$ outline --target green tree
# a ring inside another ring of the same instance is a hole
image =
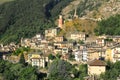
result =
[[[112,62],[108,60],[107,63],[106,69],[109,70],[113,68],[114,67],[114,63],[112,63]]]
[[[13,72],[12,72],[10,68],[15,64],[13,64],[7,61],[3,61],[4,63],[4,68],[2,69],[4,69],[2,73],[5,80],[14,80],[15,76]]]
[[[49,76],[48,74],[48,79],[51,80],[72,80],[71,73],[72,75],[72,70],[71,72],[72,68],[72,65],[69,63],[63,60],[62,60],[56,59],[58,60],[54,60],[51,64],[48,70]]]
[[[10,71],[12,70],[5,70],[4,75],[5,80],[14,80],[15,78],[15,76],[13,72]]]
[[[107,19],[101,20],[103,21],[98,22],[98,27],[94,30],[95,34],[100,35],[104,34],[109,35],[120,35],[120,15],[118,14],[113,16],[112,16]]]
[[[25,61],[24,54],[22,52],[20,58],[19,63],[20,63],[24,65],[25,65]]]
[[[84,41],[83,40],[79,40],[78,44],[79,43],[80,44],[84,44]]]
[[[25,51],[27,52],[30,51],[30,47],[21,47],[19,48],[13,52],[13,55],[17,55],[17,56]]]
[[[31,65],[25,66],[23,65],[18,63],[16,64],[11,63],[7,61],[1,60],[0,61],[0,68],[2,68],[4,66],[3,70],[1,70],[0,74],[1,72],[0,77],[1,75],[4,79],[5,80],[37,80],[39,74],[35,71],[37,71],[35,67],[29,66]],[[4,65],[1,65],[2,64]]]
[[[59,60],[61,57],[62,56],[58,53],[57,52],[56,56]]]
[[[50,55],[49,53],[48,58],[51,60],[55,59],[55,56],[51,54]]]
[[[5,61],[1,60],[0,61],[0,73],[3,73],[5,68]]]
[[[22,71],[20,71],[18,80],[37,80],[36,69],[35,68],[31,66],[26,66],[28,67],[23,68]]]
[[[107,61],[107,65],[106,70],[107,68],[106,72],[101,74],[100,77],[101,79],[106,80],[117,80],[118,75],[119,77],[120,71],[120,61],[118,61],[114,63],[113,63],[109,61]]]
[[[114,68],[118,70],[118,71],[120,75],[120,61],[118,61],[114,64]]]
[[[86,75],[87,77],[87,64],[81,64],[79,67],[79,76],[80,80],[85,80],[83,79]]]

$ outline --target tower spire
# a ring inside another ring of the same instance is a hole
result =
[[[62,15],[59,15],[58,26],[58,27],[62,29],[63,27],[63,20]]]
[[[77,6],[75,6],[74,18],[78,18],[77,11]]]

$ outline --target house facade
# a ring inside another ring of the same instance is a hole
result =
[[[68,43],[66,42],[57,42],[53,44],[56,48],[63,48],[68,47]]]
[[[81,49],[83,50],[78,50],[74,51],[75,59],[77,61],[88,61],[88,54],[86,49]]]
[[[95,59],[95,60],[92,61],[88,63],[88,75],[100,75],[100,74],[105,72],[106,70],[106,63],[103,61]]]
[[[63,36],[57,36],[56,38],[55,36],[54,42],[63,42]]]
[[[56,36],[57,34],[57,29],[55,28],[53,29],[51,29],[45,30],[45,37],[46,39],[50,39]]]
[[[82,61],[82,54],[80,50],[76,50],[74,53],[75,57],[75,60],[78,61]]]
[[[120,47],[117,47],[113,49],[112,50],[113,62],[120,61]]]
[[[69,38],[69,39],[74,40],[78,40],[79,41],[80,40],[85,41],[86,39],[86,34],[84,33],[72,33]]]
[[[115,48],[110,48],[106,50],[106,55],[105,59],[108,60],[110,60],[112,62],[120,61],[120,47],[113,47]]]
[[[47,59],[43,56],[39,54],[35,53],[36,54],[28,54],[28,63],[32,65],[32,66],[43,67],[44,69],[45,65],[46,60],[44,59]]]
[[[105,60],[109,60],[109,61],[113,62],[113,58],[112,49],[108,48],[110,49],[106,49],[105,55],[106,53]]]
[[[88,53],[88,60],[90,60],[99,59],[99,55],[100,56],[98,52],[89,50]]]
[[[99,38],[96,40],[96,44],[98,44],[100,46],[104,46],[105,45],[105,41],[104,38]]]

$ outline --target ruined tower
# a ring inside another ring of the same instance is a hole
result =
[[[75,11],[73,16],[74,18],[78,18],[77,11],[77,7],[75,5]]]
[[[59,15],[58,26],[58,27],[62,29],[63,27],[63,20],[62,15]]]

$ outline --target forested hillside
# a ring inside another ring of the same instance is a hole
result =
[[[12,1],[14,0],[0,0],[0,4],[1,4]]]
[[[41,33],[44,34],[44,30],[50,27],[55,27],[54,22],[53,20],[58,17],[59,14],[63,7],[64,8],[71,0],[16,0],[14,1],[0,5],[0,42],[4,43],[8,43],[14,41],[19,41],[21,37],[31,37],[37,33]]]
[[[120,35],[120,15],[114,15],[116,16],[111,16],[110,18],[103,20],[98,23],[98,26],[95,30],[96,35],[100,35],[104,34],[109,35]]]

